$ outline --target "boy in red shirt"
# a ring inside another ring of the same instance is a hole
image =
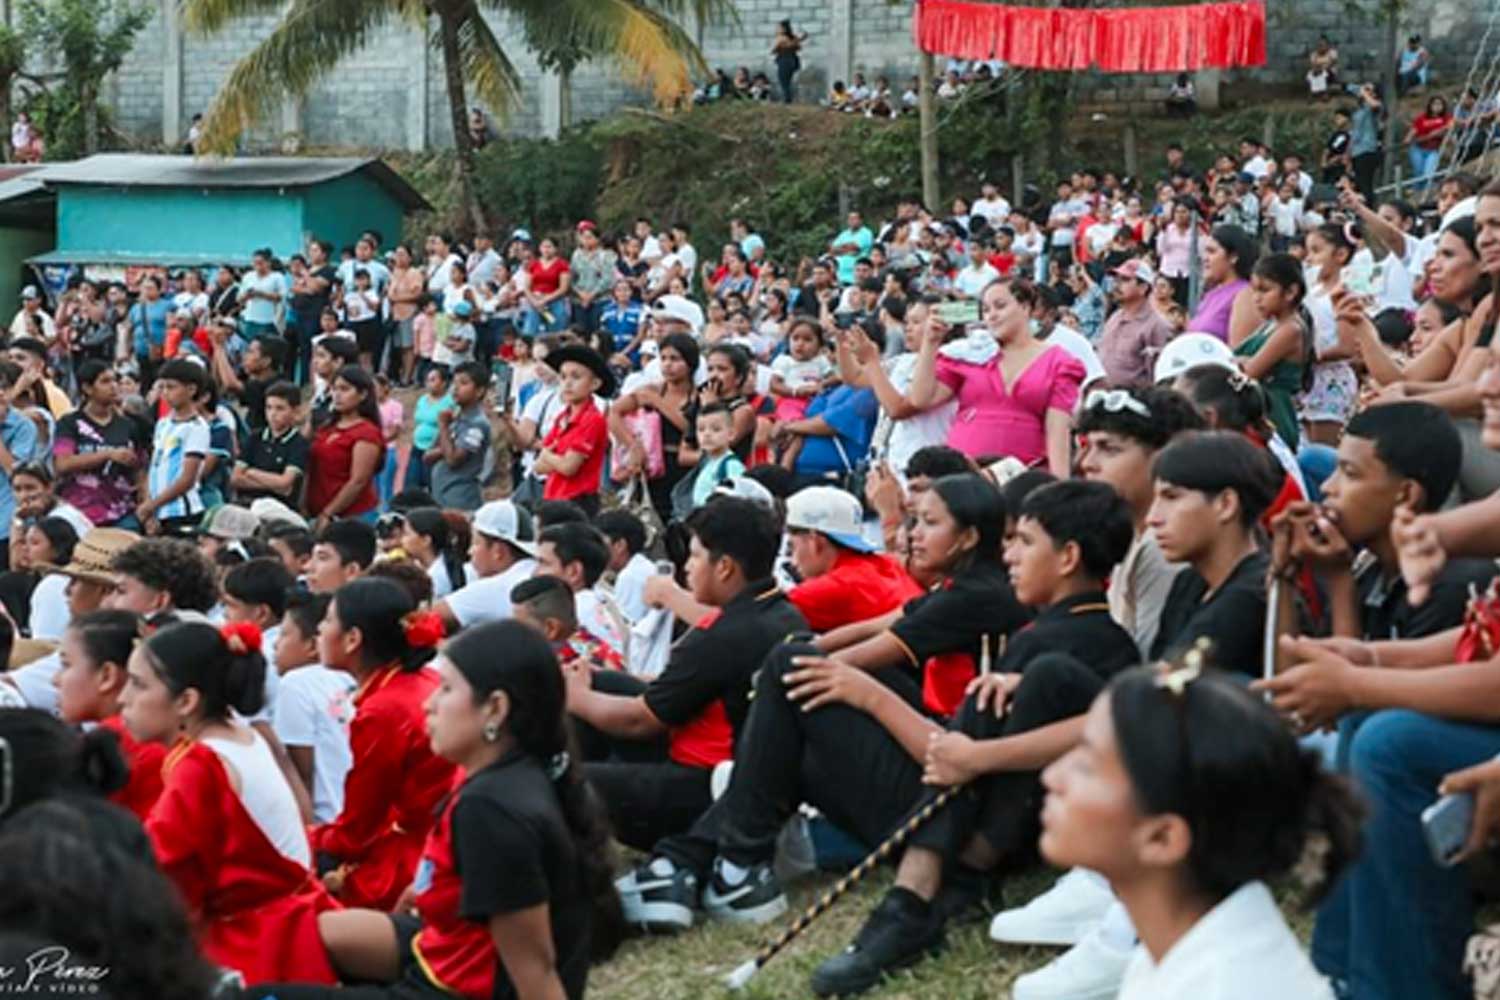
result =
[[[584,346],[569,346],[549,353],[546,360],[559,374],[559,397],[567,408],[545,438],[534,468],[535,475],[546,475],[543,500],[570,500],[582,508],[591,519],[599,513],[602,470],[608,442],[607,420],[594,403],[594,395],[613,396],[616,381],[603,356]]]

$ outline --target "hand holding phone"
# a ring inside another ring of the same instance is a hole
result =
[[[1475,802],[1473,793],[1447,794],[1420,814],[1423,833],[1434,861],[1441,867],[1451,867],[1457,863],[1468,842],[1474,818]]]

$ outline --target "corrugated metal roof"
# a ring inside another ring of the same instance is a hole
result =
[[[52,185],[95,185],[157,187],[238,188],[292,188],[316,185],[356,173],[365,173],[408,210],[431,208],[430,204],[409,184],[379,158],[247,157],[221,159],[180,156],[104,153],[76,161],[45,165],[24,179]]]
[[[251,264],[249,256],[233,254],[202,254],[175,252],[160,253],[148,252],[125,252],[53,250],[27,259],[29,263],[41,265],[64,264],[78,264],[177,267],[215,267],[226,264],[236,267],[245,267]]]

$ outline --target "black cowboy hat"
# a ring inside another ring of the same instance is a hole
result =
[[[570,345],[550,351],[546,357],[546,363],[555,370],[559,371],[562,363],[572,361],[587,367],[601,382],[597,393],[607,398],[614,395],[616,387],[616,378],[605,360],[596,350],[580,345]]]

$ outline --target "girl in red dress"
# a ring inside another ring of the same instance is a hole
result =
[[[432,1000],[453,996],[475,1000],[583,997],[589,963],[609,955],[621,931],[618,898],[611,883],[608,834],[598,804],[567,751],[564,686],[559,666],[544,636],[515,621],[497,621],[469,629],[448,643],[436,664],[442,681],[425,706],[432,747],[468,777],[446,801],[425,847],[412,898],[416,915],[355,909],[330,913],[319,919],[324,941],[342,976],[372,985],[337,990],[316,986],[269,985],[247,992],[247,1000]]]
[[[94,723],[115,734],[131,775],[126,786],[110,796],[111,800],[133,812],[144,823],[163,789],[162,767],[166,756],[166,747],[156,742],[138,742],[130,733],[119,714],[126,681],[126,665],[142,629],[138,615],[124,610],[99,610],[80,616],[65,630],[60,647],[61,666],[53,681],[59,692],[59,714],[70,724]]]
[[[163,768],[164,788],[145,825],[160,869],[174,882],[198,925],[203,953],[219,966],[239,972],[248,984],[288,978],[331,983],[335,978],[317,932],[317,914],[336,906],[310,872],[311,852],[293,792],[264,739],[232,713],[253,714],[262,704],[266,664],[260,652],[261,635],[255,626],[239,622],[220,629],[199,622],[167,626],[136,647],[129,660],[122,715],[135,740],[172,745]]]
[[[390,911],[411,883],[439,801],[453,787],[454,765],[434,754],[428,740],[423,705],[438,683],[436,672],[424,666],[442,637],[442,624],[429,614],[415,615],[415,602],[406,589],[388,579],[364,577],[339,588],[318,631],[318,652],[325,667],[350,672],[359,683],[350,730],[352,765],[346,777],[344,808],[336,820],[313,829],[312,840],[326,885],[344,904]]]

